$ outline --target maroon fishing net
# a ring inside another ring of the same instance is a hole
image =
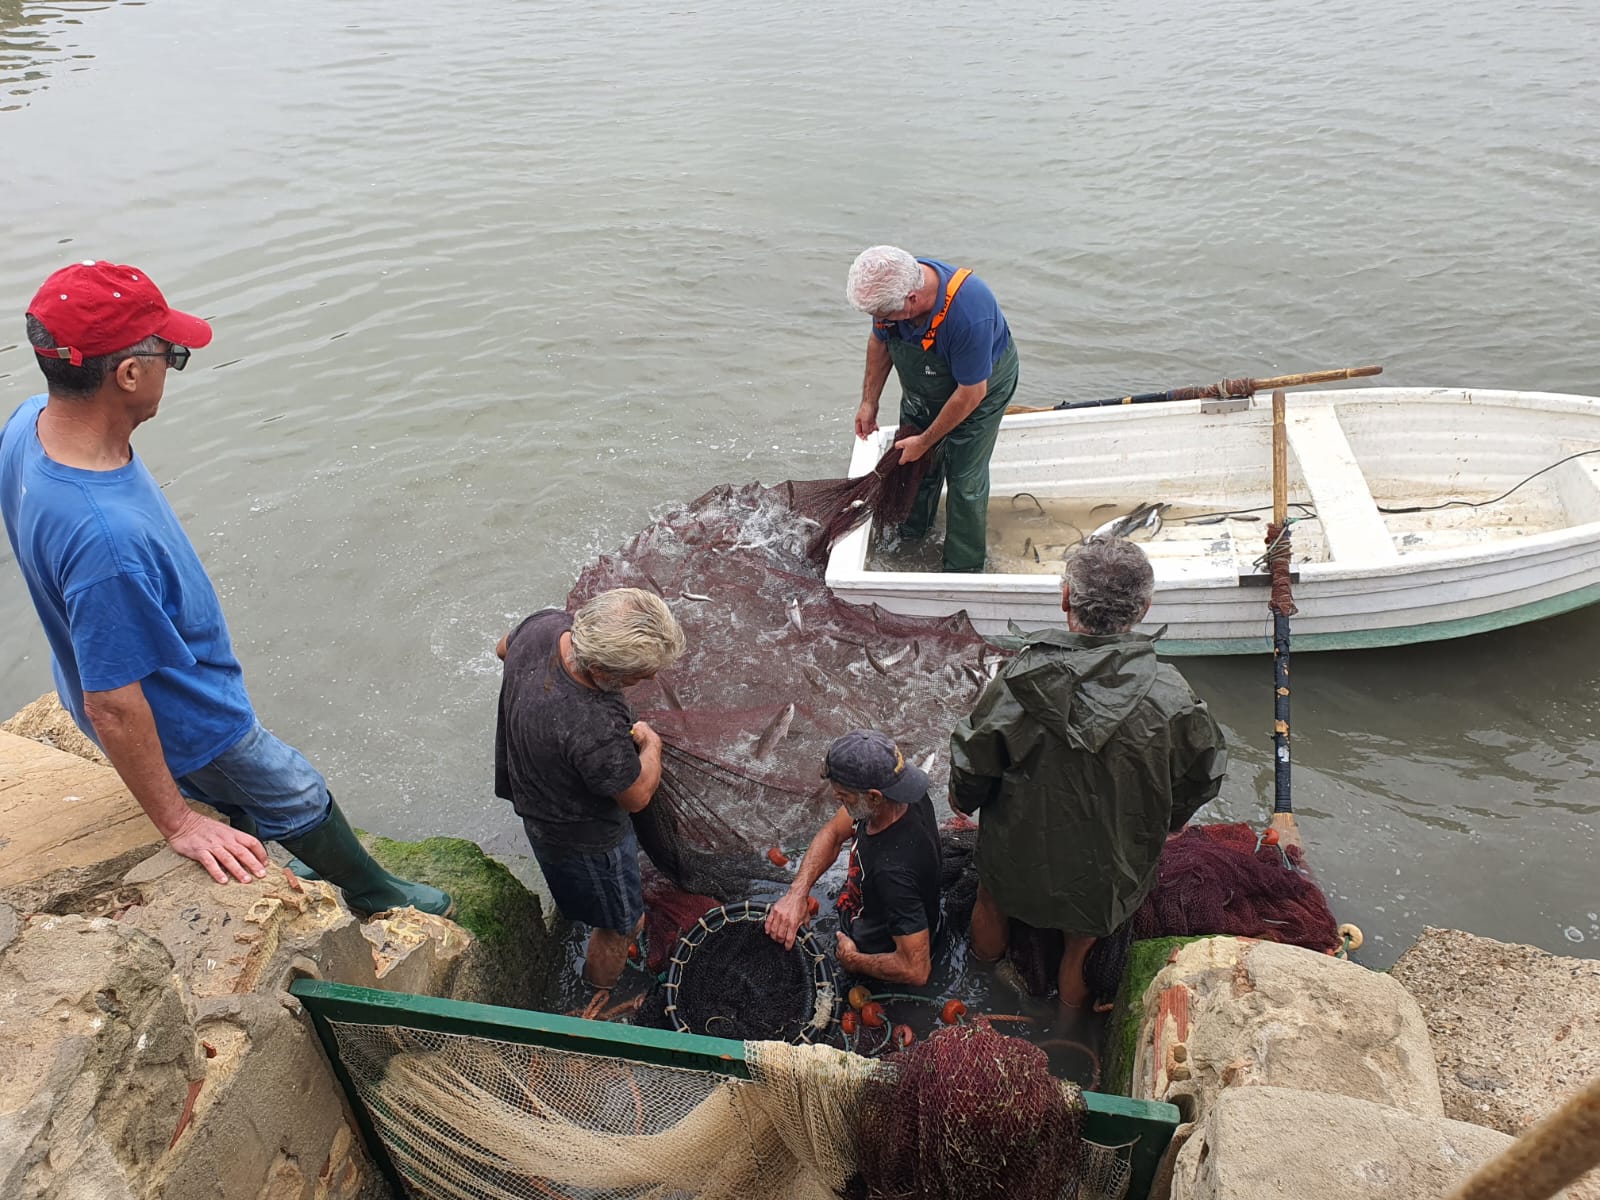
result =
[[[890,450],[873,472],[856,479],[719,487],[683,508],[667,513],[617,551],[586,568],[567,598],[569,611],[606,589],[629,586],[650,589],[666,599],[684,630],[688,649],[677,665],[629,693],[635,712],[658,731],[665,745],[662,785],[652,803],[634,819],[639,839],[651,861],[678,889],[726,901],[748,897],[753,881],[786,881],[791,875],[768,859],[774,847],[797,856],[836,807],[819,771],[829,742],[853,728],[878,728],[896,741],[908,758],[930,768],[938,792],[947,780],[949,731],[969,711],[1001,656],[975,633],[966,617],[914,618],[841,602],[825,588],[820,563],[829,543],[872,514],[881,524],[903,520],[926,468],[926,460],[900,467],[898,450]],[[652,950],[664,937],[650,934]]]
[[[1134,918],[1134,936],[1141,938],[1211,934],[1223,934],[1274,941],[1321,951],[1335,950],[1340,944],[1336,924],[1323,893],[1311,877],[1300,848],[1258,843],[1258,832],[1245,824],[1190,826],[1166,843],[1159,863],[1157,884]]]
[[[1300,848],[1258,843],[1258,831],[1244,823],[1189,826],[1166,843],[1159,861],[1156,884],[1132,918],[1112,934],[1097,941],[1084,966],[1084,977],[1096,1005],[1108,1003],[1117,995],[1131,940],[1176,936],[1227,935],[1269,940],[1325,952],[1341,946],[1335,921],[1323,892],[1313,879]],[[1013,919],[1008,955],[1030,993],[1041,997],[1055,989],[1064,940],[1057,931],[1036,929]]]
[[[969,1025],[942,1028],[885,1060],[894,1068],[886,1079],[866,1085],[859,1110],[859,1176],[845,1194],[870,1200],[1051,1200],[1076,1194],[1083,1161],[1082,1129],[1087,1109],[1080,1090],[1051,1076],[1045,1052],[1027,1042],[1001,1034],[982,1021]]]

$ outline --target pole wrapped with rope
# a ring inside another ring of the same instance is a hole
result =
[[[1274,703],[1274,807],[1269,827],[1278,831],[1280,841],[1298,846],[1302,844],[1293,813],[1291,791],[1290,704],[1290,618],[1298,611],[1293,598],[1291,569],[1292,535],[1288,516],[1286,406],[1284,391],[1276,390],[1272,393],[1273,435],[1273,518],[1267,527],[1265,560],[1271,583],[1269,607],[1273,617]]]
[[[1300,387],[1374,376],[1382,373],[1380,364],[1359,367],[1334,369],[1263,378],[1229,378],[1213,384],[1191,386],[1084,401],[1064,401],[1051,406],[1037,407],[1009,405],[1006,412],[1012,414],[1070,410],[1138,404],[1214,399],[1248,398],[1260,391],[1279,388]]]

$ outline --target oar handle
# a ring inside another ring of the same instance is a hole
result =
[[[1036,407],[1016,405],[1008,406],[1007,415],[1016,414],[1177,401],[1219,396],[1220,385],[1212,384],[1084,401],[1065,401],[1053,406]],[[1333,369],[1257,379],[1249,378],[1230,380],[1227,394],[1233,396],[1247,396],[1259,391],[1307,386],[1322,383],[1380,375],[1383,369],[1380,364],[1356,367]]]

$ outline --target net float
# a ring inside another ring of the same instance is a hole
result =
[[[861,1023],[866,1027],[875,1029],[882,1028],[886,1023],[883,1006],[875,1001],[868,1001],[860,1010]]]
[[[775,866],[782,867],[787,866],[789,862],[789,858],[778,847],[774,846],[767,851],[767,857]]]
[[[940,1019],[946,1025],[956,1025],[968,1011],[966,1004],[959,999],[951,999],[946,1002],[941,1010]]]
[[[896,1024],[893,1029],[891,1036],[891,1041],[896,1049],[903,1049],[911,1045],[915,1040],[915,1035],[909,1025],[903,1024]]]
[[[871,990],[864,985],[854,985],[846,995],[851,1008],[858,1011],[862,1010],[871,999]]]

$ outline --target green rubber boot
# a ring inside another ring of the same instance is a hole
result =
[[[449,916],[453,909],[452,899],[446,892],[425,884],[403,880],[385,871],[360,844],[336,802],[331,802],[328,820],[310,833],[298,838],[279,840],[281,844],[325,880],[341,888],[349,907],[366,914],[409,906],[434,915]]]

